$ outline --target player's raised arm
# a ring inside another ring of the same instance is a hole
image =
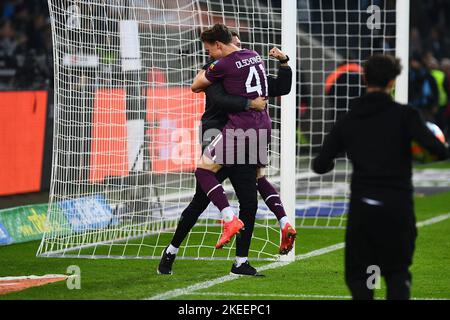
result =
[[[269,56],[279,60],[280,64],[277,77],[268,76],[268,93],[270,97],[276,97],[284,95],[289,94],[292,86],[292,71],[288,63],[289,57],[280,50],[274,46],[269,52]]]

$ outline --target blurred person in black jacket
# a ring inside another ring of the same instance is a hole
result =
[[[373,299],[373,287],[368,285],[368,278],[373,267],[378,267],[387,284],[387,299],[409,299],[410,295],[411,275],[409,271],[415,246],[416,230],[413,197],[411,143],[413,139],[441,159],[448,158],[448,149],[429,130],[417,109],[402,105],[393,101],[390,94],[401,68],[399,60],[387,55],[373,55],[364,66],[364,73],[367,86],[366,94],[355,100],[348,114],[339,120],[325,139],[319,155],[314,159],[312,168],[316,173],[323,174],[334,168],[334,159],[341,153],[345,152],[353,166],[350,203],[346,232],[345,249],[345,281],[354,299]]]

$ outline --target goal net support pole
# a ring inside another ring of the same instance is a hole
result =
[[[407,104],[408,102],[408,84],[409,52],[409,26],[410,4],[410,0],[405,0],[401,1],[396,1],[396,57],[400,58],[403,68],[401,73],[396,81],[395,94],[395,100],[400,103]]]
[[[282,51],[290,57],[289,64],[292,70],[293,79],[290,93],[281,98],[281,142],[280,165],[280,195],[286,212],[289,219],[295,226],[296,184],[296,109],[296,81],[297,31],[297,1],[282,1]],[[288,255],[282,256],[282,260],[291,261],[295,260],[295,246]]]

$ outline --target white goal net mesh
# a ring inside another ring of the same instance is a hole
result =
[[[55,122],[52,178],[47,228],[38,252],[40,256],[100,257],[121,258],[159,258],[162,251],[169,243],[182,212],[192,198],[195,188],[194,168],[200,154],[198,135],[199,120],[204,110],[204,95],[191,93],[190,84],[207,58],[199,38],[200,32],[215,23],[223,23],[239,33],[243,47],[255,50],[263,57],[269,75],[276,76],[279,62],[268,58],[268,51],[275,46],[281,48],[281,1],[261,0],[49,0],[53,36],[55,72]],[[297,109],[297,164],[296,181],[297,190],[296,225],[302,227],[344,228],[348,193],[349,163],[341,157],[333,173],[320,177],[311,173],[310,165],[325,135],[339,116],[348,109],[348,100],[364,92],[359,68],[369,54],[376,52],[395,52],[395,1],[327,1],[299,0],[297,30],[298,54],[296,79],[297,101],[293,108]],[[211,204],[183,243],[178,258],[233,259],[235,242],[221,250],[213,248],[221,233],[218,210]],[[276,259],[279,245],[279,228],[277,220],[260,198],[250,256],[255,259]],[[271,99],[269,108],[273,123],[268,180],[278,187],[280,180],[280,99]],[[239,207],[231,186],[226,182],[226,190],[233,206]]]

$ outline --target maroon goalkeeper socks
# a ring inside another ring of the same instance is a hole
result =
[[[271,184],[265,177],[262,177],[257,180],[258,187],[258,191],[262,197],[268,207],[276,216],[279,221],[284,217],[287,217],[279,195],[278,193]]]
[[[230,206],[224,190],[222,186],[215,176],[215,173],[211,171],[199,168],[196,168],[195,174],[197,181],[202,189],[207,195],[208,197],[218,209],[222,212],[226,208]]]

